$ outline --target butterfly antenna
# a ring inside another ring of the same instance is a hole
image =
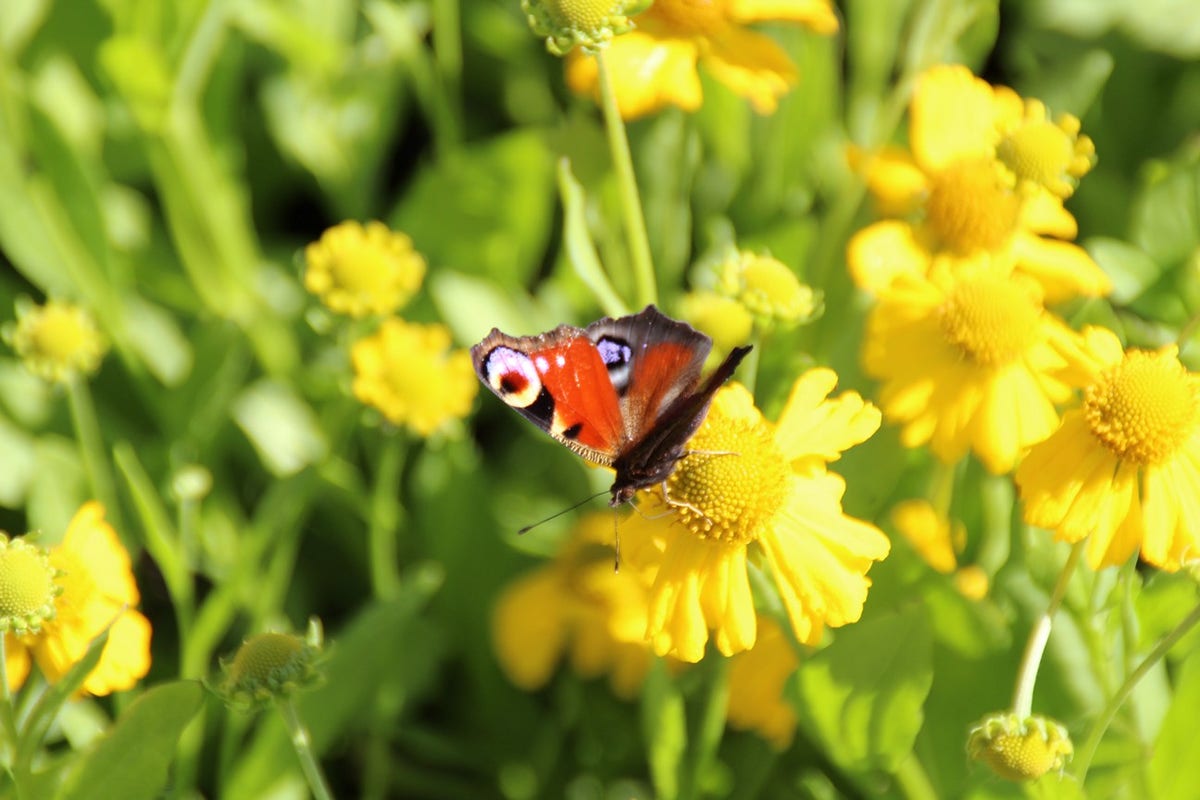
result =
[[[535,528],[545,523],[577,509],[587,503],[609,492],[601,491],[583,499],[576,503],[532,524],[523,527],[517,531],[517,535],[522,535]]]
[[[620,565],[620,549],[619,526],[619,517],[617,509],[615,507],[613,510],[614,534],[614,573],[618,573]]]

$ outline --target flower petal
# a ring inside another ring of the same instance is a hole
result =
[[[1112,289],[1111,279],[1081,247],[1072,243],[1042,238],[1025,232],[1018,232],[1013,241],[1013,251],[1019,270],[1034,278],[1044,288],[1046,304],[1054,304],[1077,296],[1098,297],[1107,295]]]
[[[796,380],[775,429],[775,441],[788,459],[794,464],[807,457],[816,457],[823,462],[836,461],[843,451],[868,439],[878,430],[881,420],[880,411],[855,392],[845,392],[831,400],[829,395],[836,385],[838,378],[835,372],[825,368],[809,369]]]
[[[930,267],[931,254],[918,240],[911,224],[901,221],[891,220],[874,223],[856,232],[849,242],[847,252],[847,262],[856,285],[868,291],[877,292],[887,288],[898,275],[924,275]]]
[[[829,0],[730,0],[727,12],[732,19],[741,22],[759,22],[784,21],[801,23],[815,32],[824,35],[829,35],[837,32],[839,26],[837,17]]]
[[[709,39],[710,49],[703,53],[701,63],[712,76],[738,94],[748,99],[759,114],[773,113],[777,107],[779,98],[788,92],[797,80],[796,68],[786,53],[768,36],[746,29],[729,27]]]
[[[960,65],[940,65],[927,70],[920,78],[913,96],[910,112],[910,145],[918,164],[927,171],[939,170],[960,159],[980,157],[991,158],[996,140],[994,96],[990,85],[973,75],[967,68]]]
[[[492,617],[492,637],[499,664],[513,684],[525,690],[537,689],[548,683],[566,644],[567,634],[566,611],[562,602],[563,593],[559,585],[560,577],[551,567],[543,567],[519,578],[505,589],[496,602]]]
[[[929,189],[929,179],[914,161],[908,151],[897,147],[886,147],[874,152],[863,151],[852,147],[847,154],[852,169],[864,175],[869,190],[874,198],[877,212],[883,216],[895,217],[908,216],[918,211]]]
[[[702,89],[697,69],[698,45],[690,39],[662,37],[636,30],[613,39],[604,56],[611,71],[619,112],[624,119],[634,119],[673,104],[687,111],[696,111],[702,103]],[[567,85],[575,92],[599,98],[599,83],[595,59],[574,49],[568,56],[566,64]]]

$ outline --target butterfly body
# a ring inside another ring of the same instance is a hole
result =
[[[714,393],[731,375],[751,347],[735,348],[703,383],[700,372],[712,346],[710,338],[684,323],[671,319],[651,305],[636,314],[618,318],[604,318],[584,328],[563,325],[536,336],[514,337],[495,329],[470,351],[478,376],[497,396],[562,444],[591,462],[611,467],[617,473],[611,489],[611,506],[629,501],[638,490],[666,482],[685,452],[685,444],[703,421]]]

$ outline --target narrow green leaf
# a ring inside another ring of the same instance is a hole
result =
[[[198,682],[180,681],[157,686],[147,691],[123,712],[115,725],[78,764],[58,795],[58,800],[106,800],[112,798],[135,800],[158,797],[167,781],[168,771],[179,737],[201,706],[205,692]]]
[[[564,157],[558,164],[558,181],[564,207],[564,241],[569,260],[576,273],[593,294],[605,312],[612,316],[618,316],[629,312],[613,287],[600,262],[587,228],[585,195],[582,187],[572,174],[569,161]]]
[[[789,689],[802,725],[832,760],[857,773],[880,769],[892,773],[910,753],[924,719],[923,705],[932,684],[931,632],[925,611],[914,608],[897,614],[864,621],[838,630],[833,644],[803,662]]]
[[[647,742],[649,767],[656,797],[660,800],[671,800],[679,795],[681,762],[687,747],[687,736],[685,706],[683,696],[661,663],[656,662],[643,687],[641,708],[644,737]]]
[[[1187,766],[1200,762],[1200,737],[1196,737],[1196,711],[1200,706],[1200,652],[1194,652],[1185,660],[1177,676],[1174,696],[1159,733],[1149,764],[1149,783],[1153,789],[1151,796],[1160,800],[1183,800],[1196,797],[1197,786],[1195,772]]]
[[[185,600],[189,606],[192,593],[191,577],[186,558],[179,544],[180,538],[153,482],[138,458],[136,449],[127,442],[120,442],[114,448],[114,462],[134,501],[144,534],[143,543],[162,573],[172,597],[177,604]]]

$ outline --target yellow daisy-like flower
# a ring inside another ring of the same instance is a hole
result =
[[[743,26],[757,22],[792,22],[801,24],[820,34],[829,36],[838,30],[838,22],[830,0],[793,0],[783,3],[766,0],[656,0],[649,9],[633,18],[636,30],[613,39],[603,56],[611,69],[618,107],[623,118],[632,119],[673,105],[692,112],[700,107],[703,100],[698,66],[739,95],[746,97],[757,112],[767,115],[776,109],[779,99],[797,82],[796,68],[787,55],[771,38]],[[598,95],[597,67],[594,59],[573,51],[567,61],[567,83],[575,92]]]
[[[926,72],[918,82],[910,110],[909,153],[890,149],[864,160],[868,185],[885,213],[897,217],[872,224],[855,234],[848,246],[848,262],[855,281],[863,288],[879,292],[899,274],[926,274],[939,267],[953,269],[984,254],[1038,280],[1051,304],[1076,295],[1103,296],[1111,290],[1111,281],[1083,249],[1068,241],[1077,234],[1077,223],[1062,205],[1061,197],[1049,192],[1020,192],[1018,178],[1053,168],[1034,165],[1031,128],[1013,127],[1006,138],[1009,161],[1022,171],[1017,174],[996,156],[1001,140],[999,106],[994,89],[961,66],[938,66]],[[1041,175],[1038,179],[1059,188],[1058,183]]]
[[[628,566],[614,574],[613,517],[608,512],[585,517],[556,559],[518,578],[504,590],[497,601],[492,618],[493,644],[501,667],[512,682],[524,690],[535,690],[547,684],[564,652],[577,673],[588,679],[607,674],[614,693],[629,700],[640,688],[651,663],[651,654],[644,640],[646,625],[646,600],[643,580]]]
[[[20,686],[28,672],[30,652],[47,681],[56,682],[85,655],[92,641],[108,628],[109,636],[97,666],[86,678],[81,690],[91,695],[105,695],[132,687],[149,671],[151,626],[148,620],[134,608],[139,601],[139,593],[133,577],[130,560],[113,529],[104,519],[105,511],[100,503],[92,501],[83,505],[72,519],[62,543],[50,549],[50,561],[60,573],[58,583],[64,589],[55,602],[56,617],[43,624],[40,634],[19,637],[20,646],[10,655],[10,682]]]
[[[682,318],[711,337],[714,343],[713,354],[709,357],[714,360],[738,346],[745,344],[752,336],[754,320],[746,306],[730,297],[707,289],[687,294],[682,298],[680,309]]]
[[[989,586],[989,580],[986,572],[976,565],[958,566],[957,551],[961,549],[965,541],[966,531],[961,522],[950,520],[940,514],[928,500],[914,499],[900,502],[892,509],[891,518],[896,529],[930,567],[940,573],[953,576],[955,587],[962,595],[970,599],[979,600],[986,596]]]
[[[477,381],[467,352],[461,349],[451,350],[450,331],[443,325],[410,323],[397,318],[389,318],[383,322],[377,332],[358,341],[352,346],[351,357],[355,375],[352,386],[353,393],[360,401],[377,409],[394,425],[406,425],[421,436],[429,436],[450,420],[461,418],[469,412],[477,390]]]
[[[816,307],[816,295],[810,287],[802,283],[792,270],[778,260],[766,255],[737,251],[723,264],[718,291],[738,300],[751,312],[764,321],[776,321],[787,324],[800,322],[811,317]]]
[[[878,410],[851,391],[830,400],[838,376],[824,368],[811,370],[797,380],[777,424],[765,421],[747,389],[735,383],[719,390],[704,422],[688,446],[694,453],[681,460],[666,487],[672,505],[666,506],[658,491],[643,492],[642,512],[622,527],[622,538],[630,542],[628,561],[654,571],[646,633],[656,653],[695,663],[703,657],[711,629],[718,650],[728,656],[755,646],[756,619],[747,570],[752,545],[773,578],[798,641],[809,645],[818,642],[825,626],[841,626],[859,619],[870,583],[865,572],[888,554],[890,543],[877,527],[845,515],[841,507],[845,481],[825,468],[847,448],[868,439],[881,422]]]
[[[1068,379],[1079,336],[1043,307],[1039,287],[1032,280],[984,265],[924,277],[903,275],[883,291],[869,318],[863,356],[865,371],[883,382],[879,397],[885,417],[903,426],[900,438],[906,447],[928,446],[944,462],[955,463],[971,449],[992,473],[1008,472],[1025,449],[1051,435],[1060,420],[1055,406],[1069,399],[1072,389]]]
[[[47,381],[61,383],[77,375],[87,376],[96,372],[107,350],[107,343],[90,314],[83,308],[69,303],[52,300],[41,306],[25,303],[17,303],[17,323],[8,336],[15,351],[29,370]]]
[[[752,649],[733,656],[730,663],[727,720],[731,727],[756,732],[768,741],[776,750],[785,750],[791,743],[797,723],[795,709],[783,695],[786,682],[799,666],[799,657],[780,625],[772,618],[760,616],[758,620],[758,636]]]
[[[1008,87],[996,87],[997,129],[1000,135],[996,150],[997,157],[1015,176],[1019,187],[1044,190],[1060,198],[1070,197],[1080,180],[1096,163],[1095,145],[1090,138],[1080,133],[1081,125],[1079,119],[1069,114],[1061,114],[1051,121],[1044,103],[1034,99],[1023,99]]]
[[[1200,394],[1200,378],[1181,364],[1174,344],[1154,351],[1135,349],[1125,350],[1112,332],[1098,327],[1085,330],[1087,349],[1093,360],[1081,407],[1066,413],[1057,432],[1029,452],[1014,475],[1024,504],[1024,518],[1028,523],[1055,531],[1060,539],[1075,543],[1087,537],[1086,554],[1092,568],[1122,564],[1140,548],[1143,560],[1171,572],[1200,556]]]
[[[326,230],[318,241],[308,245],[305,250],[306,268],[304,279],[305,288],[320,299],[330,310],[357,318],[373,314],[389,314],[403,306],[420,287],[426,268],[425,261],[414,249],[411,239],[403,233],[394,232],[381,222],[373,221],[364,226],[358,222],[346,221]]]

